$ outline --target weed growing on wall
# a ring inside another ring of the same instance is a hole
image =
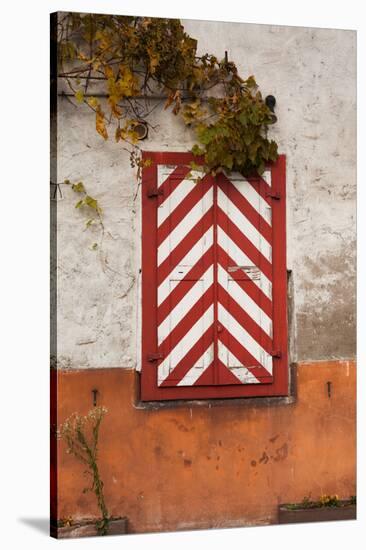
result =
[[[91,486],[84,489],[83,493],[92,492],[95,494],[101,514],[101,520],[97,522],[97,527],[99,534],[103,535],[107,534],[110,516],[105,503],[103,488],[103,482],[101,479],[98,466],[98,445],[100,425],[104,416],[107,412],[106,408],[101,406],[97,406],[92,409],[84,416],[74,413],[61,425],[58,431],[58,436],[65,441],[67,448],[67,453],[71,454],[86,466],[85,475],[92,475],[92,482]]]

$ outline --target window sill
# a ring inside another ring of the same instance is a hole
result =
[[[213,399],[208,399],[202,400],[198,399],[192,400],[183,400],[183,399],[159,401],[141,401],[139,393],[140,383],[140,373],[136,373],[136,384],[134,406],[135,409],[144,410],[177,409],[175,408],[205,408],[228,407],[233,407],[256,408],[284,406],[292,405],[297,402],[296,381],[296,364],[291,364],[289,372],[289,396],[274,396],[231,398]]]

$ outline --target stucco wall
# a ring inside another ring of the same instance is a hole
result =
[[[305,496],[316,499],[323,494],[336,494],[343,500],[356,493],[355,366],[354,361],[324,361],[297,365],[294,383],[298,397],[290,404],[279,403],[270,407],[265,400],[255,406],[246,400],[229,400],[224,403],[192,402],[170,407],[136,405],[134,396],[138,391],[135,371],[128,369],[105,369],[102,374],[98,369],[59,371],[52,372],[58,388],[58,410],[60,423],[76,410],[83,414],[91,407],[92,388],[98,388],[98,399],[109,409],[101,427],[98,458],[107,505],[111,515],[128,517],[128,532],[140,532],[268,524],[278,522],[278,504],[286,502],[301,502]],[[91,479],[83,473],[85,466],[66,453],[64,441],[58,445],[58,493],[52,501],[54,518],[97,518],[98,514],[95,495],[82,492]],[[332,380],[331,393],[327,393],[327,383]]]
[[[355,352],[355,187],[356,124],[355,109],[356,33],[348,31],[193,21],[185,21],[186,30],[198,40],[199,50],[211,52],[222,58],[226,49],[243,76],[254,74],[264,95],[272,94],[276,97],[278,122],[272,133],[279,144],[279,151],[287,155],[287,231],[288,269],[292,270],[293,300],[291,361],[353,357]],[[105,236],[97,250],[91,250],[93,242],[100,243],[100,232],[96,229],[82,230],[85,216],[73,207],[77,198],[70,188],[62,185],[63,199],[57,203],[58,261],[57,284],[58,299],[57,322],[57,344],[58,366],[65,368],[135,367],[138,363],[140,335],[139,331],[140,203],[138,194],[135,200],[136,182],[127,153],[112,139],[106,142],[95,132],[93,116],[86,107],[73,107],[67,99],[60,97],[58,107],[57,180],[83,181],[89,192],[99,200],[104,211]],[[191,133],[172,115],[158,107],[150,118],[159,127],[142,146],[150,150],[188,150],[193,143]]]

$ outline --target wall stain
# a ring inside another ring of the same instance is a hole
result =
[[[270,461],[278,462],[286,459],[288,455],[288,445],[286,442],[275,450],[275,454],[268,455],[266,451],[264,450],[261,456],[258,461],[259,464],[266,464]],[[269,438],[272,443],[276,441],[279,435]],[[253,459],[250,464],[254,467],[258,463]]]
[[[174,419],[170,419],[170,422],[175,423],[179,431],[186,432],[191,432],[195,431],[195,427],[193,426],[190,428],[187,427],[182,423],[173,418]]]
[[[269,457],[265,451],[264,450],[262,456],[259,460],[259,463],[262,463],[267,464],[269,460]]]
[[[284,443],[282,446],[275,450],[276,454],[273,458],[274,461],[281,461],[286,459],[288,455],[288,447],[287,443]]]

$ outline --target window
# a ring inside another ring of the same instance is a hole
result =
[[[191,170],[189,164],[194,159],[190,153],[145,153],[143,157],[152,159],[152,165],[143,170],[142,187],[142,339],[141,400],[194,399],[288,395],[287,332],[286,218],[285,197],[285,157],[281,156],[261,177],[245,178],[238,174],[207,176],[197,183],[202,173]]]

